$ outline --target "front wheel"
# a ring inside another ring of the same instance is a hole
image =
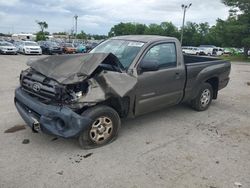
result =
[[[81,114],[84,116],[88,117],[93,120],[92,121],[91,125],[87,128],[89,129],[83,131],[80,135],[78,139],[80,146],[84,149],[89,149],[102,146],[111,142],[117,137],[121,124],[120,118],[117,112],[112,108],[108,106],[102,105],[99,106],[96,106],[88,109]]]
[[[210,105],[212,100],[213,94],[213,90],[212,86],[208,83],[203,83],[198,94],[195,99],[194,98],[191,102],[192,107],[196,110],[199,111],[203,111],[207,109]]]

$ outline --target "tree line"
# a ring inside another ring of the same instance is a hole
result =
[[[240,48],[244,47],[245,56],[250,48],[250,0],[223,0],[222,2],[226,5],[231,7],[229,16],[227,20],[217,19],[215,26],[210,26],[207,22],[198,24],[193,22],[187,22],[183,29],[184,34],[183,41],[183,46],[198,46],[202,44],[208,44],[217,46],[222,47],[235,47]],[[108,34],[109,37],[123,35],[132,35],[130,34],[139,35],[143,34],[152,35],[158,35],[175,37],[180,39],[182,28],[178,28],[171,22],[163,22],[159,24],[151,24],[147,25],[139,23],[120,23],[113,26]]]
[[[227,20],[217,19],[216,24],[211,27],[207,22],[198,24],[193,22],[187,22],[183,29],[184,34],[183,41],[183,46],[198,46],[202,44],[204,45],[208,44],[213,45],[220,47],[235,47],[240,48],[244,47],[244,52],[246,56],[248,51],[250,48],[250,0],[221,0],[225,5],[230,7],[230,14]],[[149,35],[156,35],[176,37],[180,40],[182,28],[178,28],[171,22],[163,22],[159,24],[154,23],[149,25],[138,23],[120,23],[115,25],[109,30],[108,36],[102,35],[96,35],[86,34],[83,30],[74,37],[81,39],[91,39],[93,38],[97,40],[104,39],[108,37],[118,36],[123,35],[140,35],[144,34]],[[41,40],[45,38],[46,31],[43,30],[49,27],[46,22],[42,22],[36,21],[40,28],[40,30],[36,39]],[[57,34],[68,34],[63,32]]]

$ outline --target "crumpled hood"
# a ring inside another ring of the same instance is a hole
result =
[[[105,61],[108,61],[108,63],[118,65],[119,61],[116,56],[111,53],[88,53],[90,54],[70,55],[57,55],[51,56],[34,61],[29,62],[26,64],[38,72],[48,77],[53,79],[62,84],[72,84],[80,82],[84,80],[94,72],[99,65]]]

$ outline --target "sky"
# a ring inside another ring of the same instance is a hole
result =
[[[220,0],[93,0],[89,1],[85,0],[0,0],[0,33],[17,33],[21,32],[32,33],[39,31],[39,28],[35,21],[45,21],[48,23],[48,27],[47,31],[52,32],[69,32],[72,30],[74,23],[74,15],[78,15],[78,32],[82,30],[86,33],[95,34],[107,34],[110,30],[112,26],[121,22],[132,22],[148,24],[153,23],[160,23],[166,21],[170,21],[178,27],[181,27],[182,21],[183,11],[181,7],[182,4],[193,4],[188,10],[186,16],[186,21],[197,22],[195,23],[207,22],[211,25],[216,24],[216,18],[225,19],[229,16],[228,12],[229,8],[222,4]]]

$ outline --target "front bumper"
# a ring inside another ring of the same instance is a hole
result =
[[[40,50],[25,50],[25,54],[37,54],[41,55],[42,53],[42,51]]]
[[[83,131],[91,124],[91,119],[87,117],[81,116],[70,109],[70,108],[63,106],[45,105],[47,104],[42,103],[29,95],[20,87],[15,90],[15,105],[19,113],[28,126],[34,129],[37,124],[39,123],[41,131],[45,133],[65,138],[69,138],[76,137]]]
[[[1,53],[4,54],[17,54],[17,50],[0,50]]]
[[[62,50],[60,49],[51,49],[48,51],[52,54],[61,54],[62,52]]]

